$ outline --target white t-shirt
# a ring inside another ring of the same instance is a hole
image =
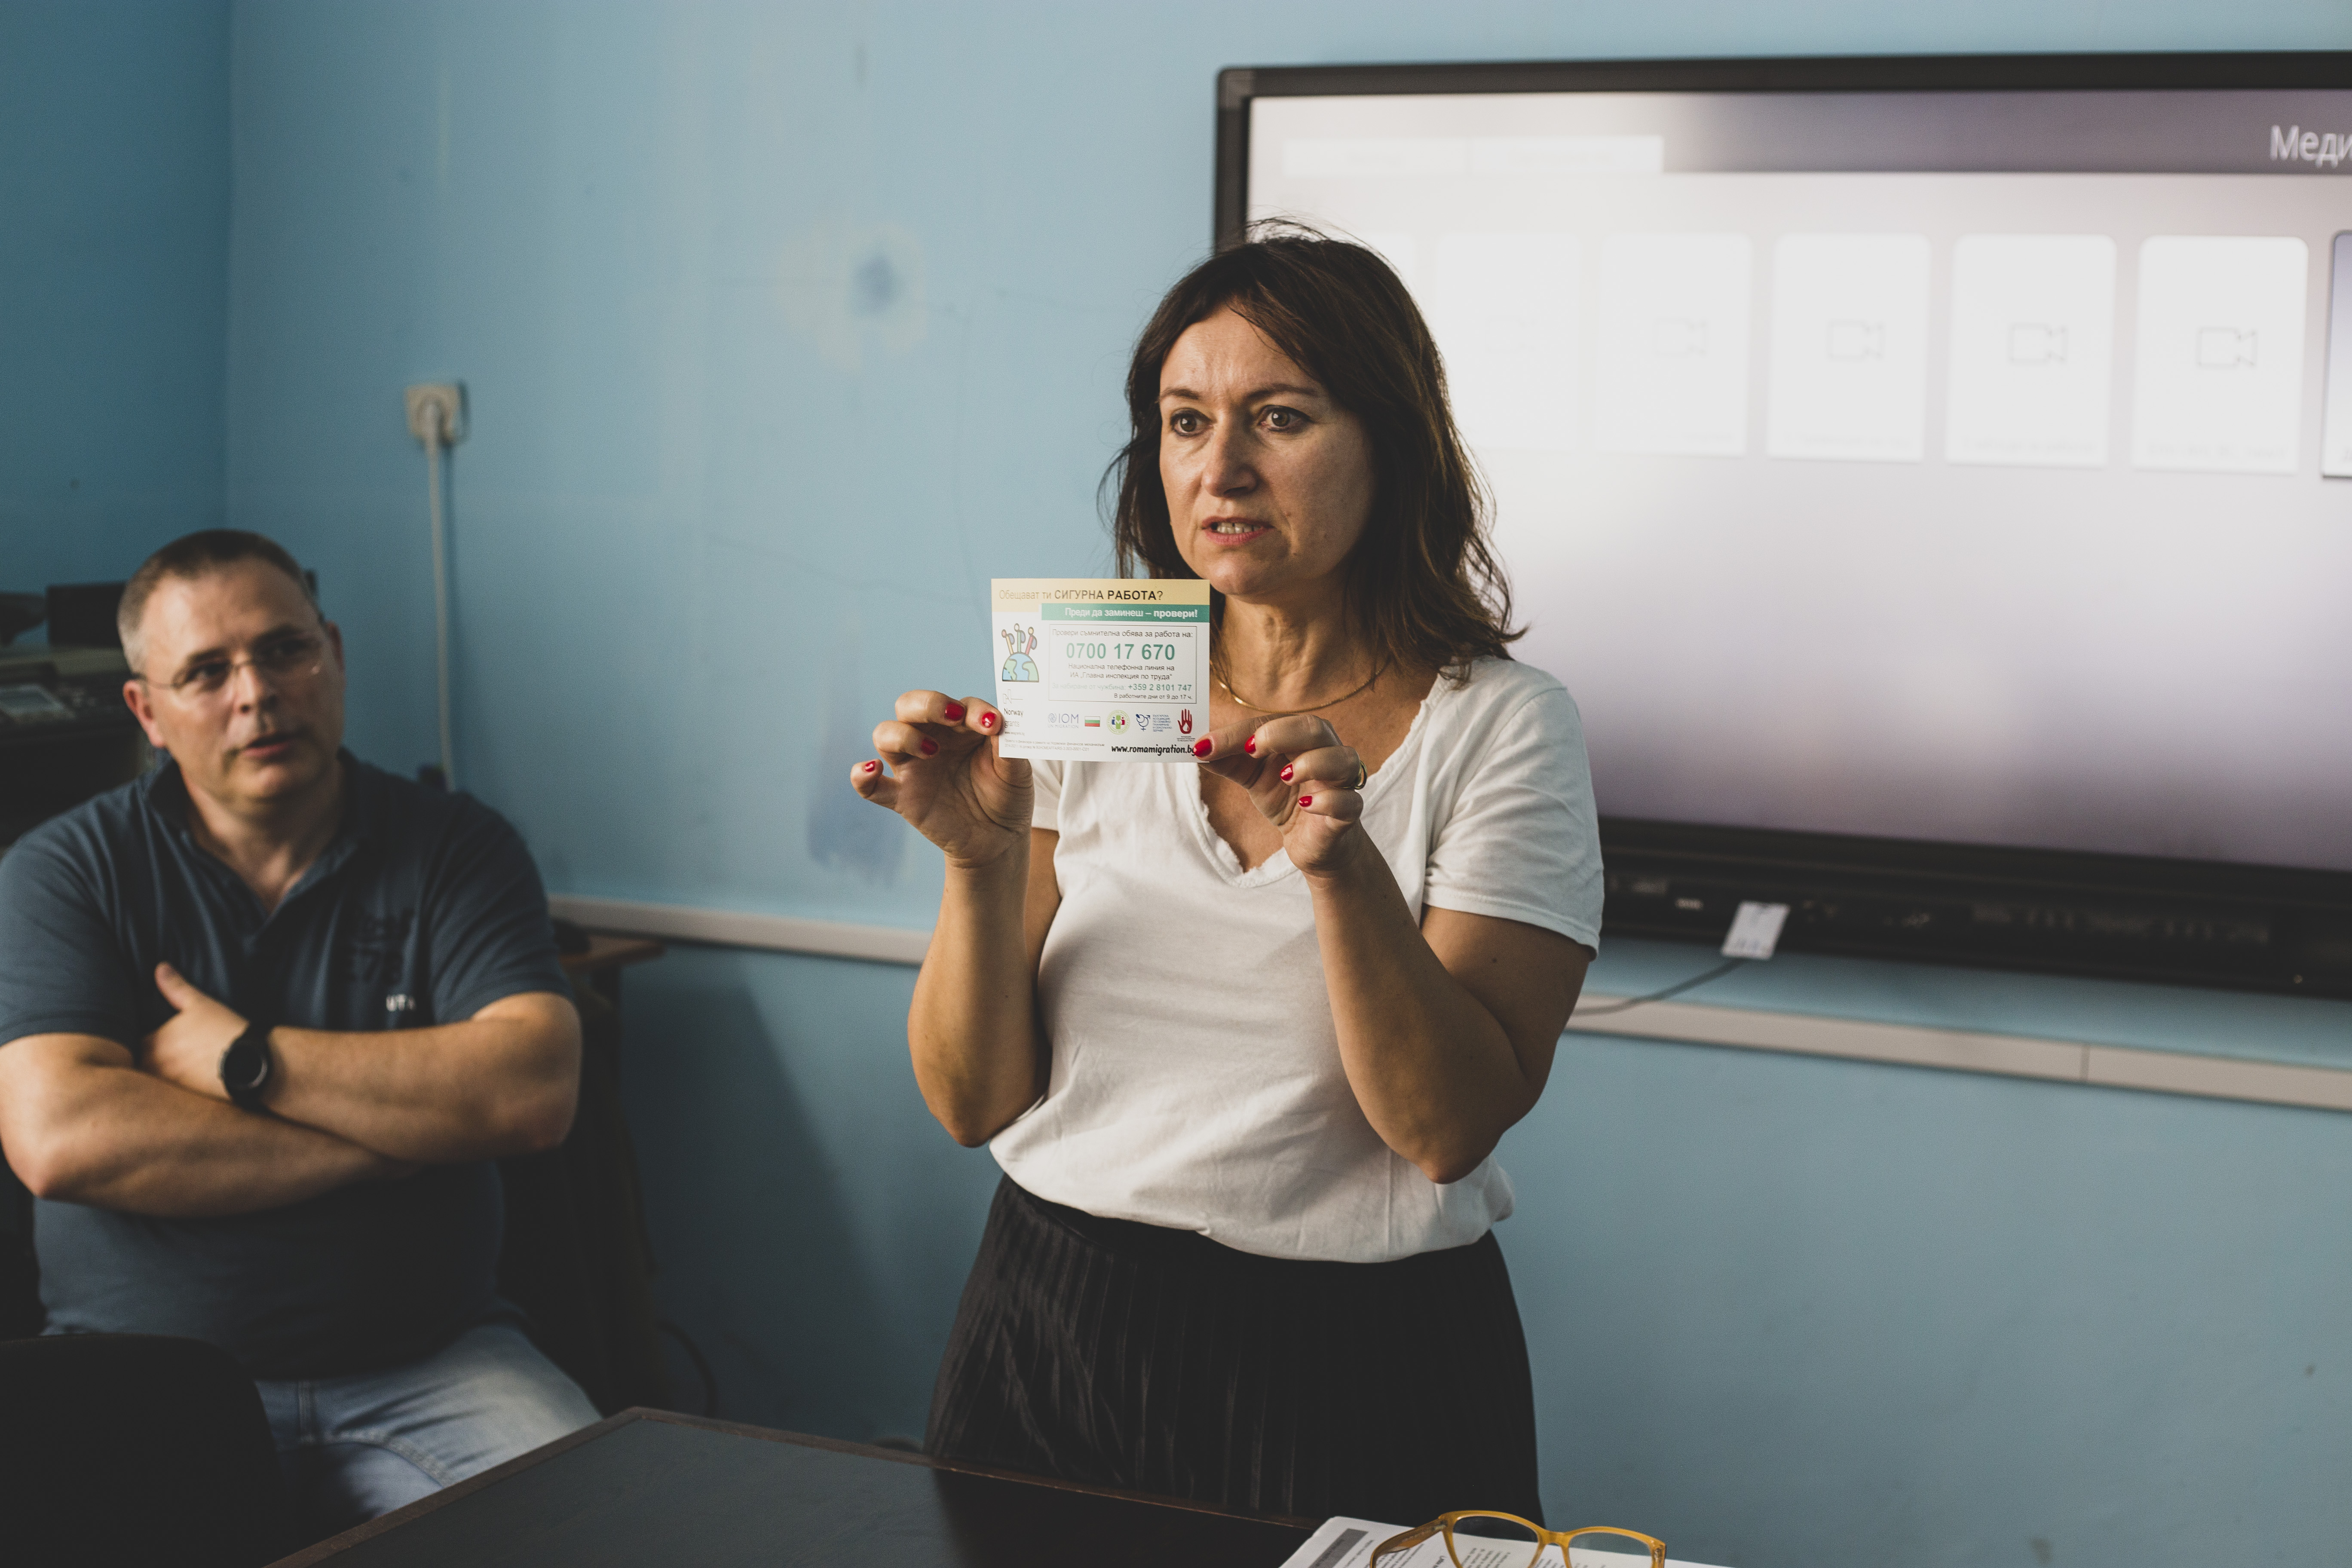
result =
[[[1197,1232],[1245,1252],[1287,1258],[1373,1262],[1469,1244],[1511,1211],[1512,1186],[1490,1157],[1462,1181],[1439,1186],[1384,1144],[1363,1114],[1342,1068],[1307,885],[1283,852],[1248,871],[1209,823],[1193,764],[1037,763],[1034,826],[1060,832],[1055,865],[1063,900],[1042,954],[1039,992],[1052,1062],[1045,1096],[991,1143],[1001,1166],[1030,1193],[1088,1213]],[[1425,905],[1523,921],[1596,947],[1603,894],[1594,809],[1578,709],[1558,680],[1520,662],[1482,658],[1461,684],[1438,679],[1398,750],[1366,784],[1363,819],[1417,920]]]

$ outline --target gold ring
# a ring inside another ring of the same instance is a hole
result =
[[[1353,790],[1360,791],[1368,782],[1369,771],[1360,759],[1353,781],[1348,787]]]

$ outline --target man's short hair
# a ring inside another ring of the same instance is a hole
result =
[[[145,605],[152,593],[166,578],[194,579],[208,572],[243,561],[259,560],[279,570],[299,588],[315,612],[319,606],[310,580],[289,552],[267,536],[247,531],[221,528],[198,531],[171,542],[148,557],[125,585],[118,609],[118,628],[128,662],[135,668],[143,661],[140,630]]]

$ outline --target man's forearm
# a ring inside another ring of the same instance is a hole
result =
[[[410,1030],[348,1034],[280,1027],[270,1034],[277,1064],[263,1100],[277,1115],[399,1160],[446,1163],[552,1148],[568,1131],[576,1101],[581,1034],[571,1002],[551,994],[530,993],[504,998],[464,1022]]]
[[[112,1042],[85,1037],[50,1036],[20,1039],[0,1049],[0,1139],[19,1178],[45,1198],[159,1217],[219,1216],[284,1206],[357,1181],[404,1174],[410,1167],[332,1135],[251,1112],[184,1090],[134,1068],[129,1052]]]

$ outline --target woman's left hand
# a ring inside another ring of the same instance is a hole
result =
[[[1356,750],[1342,743],[1330,723],[1312,715],[1287,715],[1218,731],[1195,744],[1195,754],[1208,769],[1245,789],[1265,817],[1280,830],[1290,861],[1308,877],[1339,869],[1364,841],[1357,828],[1363,805],[1360,788],[1365,772]]]

